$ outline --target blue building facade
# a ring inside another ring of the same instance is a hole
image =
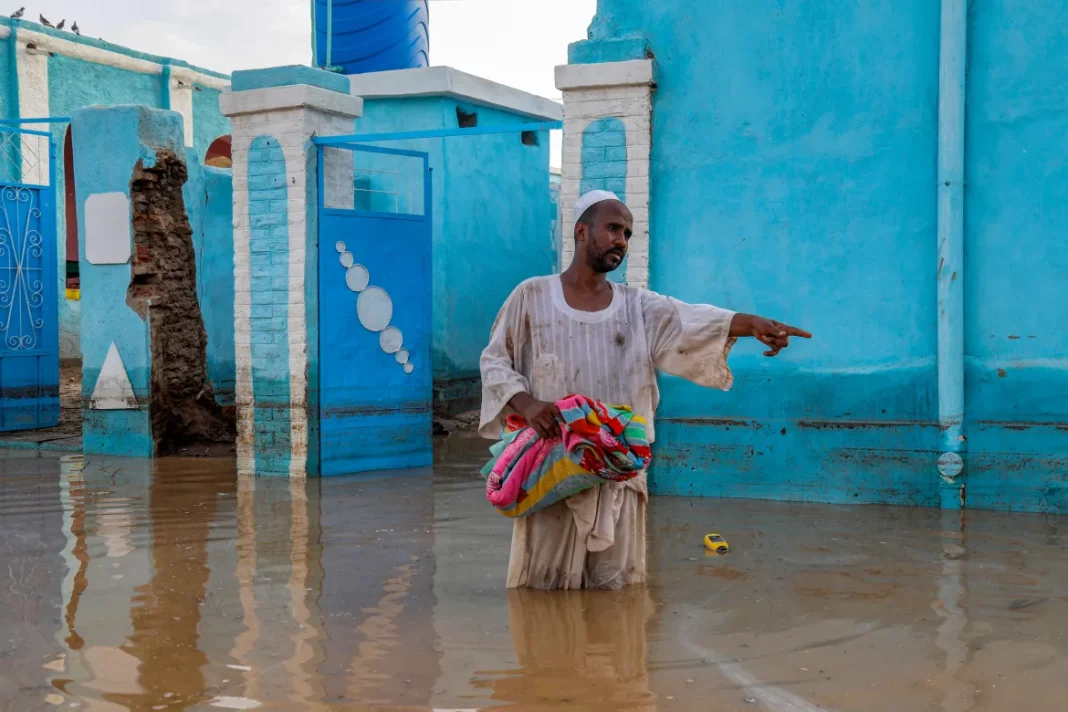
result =
[[[1068,220],[1068,167],[1059,149],[1066,127],[1068,40],[1061,30],[1068,8],[1054,0],[1029,3],[906,0],[894,3],[692,3],[681,0],[601,0],[587,40],[575,43],[557,76],[570,124],[565,123],[564,195],[603,179],[622,179],[629,201],[637,199],[636,223],[648,222],[646,267],[627,271],[627,280],[687,300],[772,316],[810,329],[816,337],[768,361],[753,344],[738,346],[730,359],[737,379],[732,393],[709,392],[674,378],[664,378],[652,488],[660,493],[838,502],[874,502],[1068,513],[1068,337],[1042,325],[1063,322],[1068,262],[1062,231]],[[612,169],[586,127],[623,122],[628,150],[648,151]],[[631,96],[648,96],[648,115],[634,115]]]
[[[70,117],[75,110],[89,106],[131,104],[177,111],[182,115],[186,146],[201,164],[214,141],[230,134],[229,121],[219,112],[219,94],[229,86],[229,76],[192,66],[182,61],[139,52],[107,42],[60,31],[31,22],[0,17],[0,119],[38,119],[52,117]],[[80,308],[80,288],[75,221],[67,218],[74,206],[72,141],[65,122],[49,124],[22,124],[29,129],[51,130],[56,147],[56,189],[59,293],[66,296],[59,302],[60,354],[67,359],[79,358]]]
[[[231,88],[229,76],[23,21],[0,18],[0,72],[7,90],[0,93],[0,116],[7,119],[66,117],[87,106],[133,105],[174,110],[182,116],[189,180],[185,190],[185,203],[197,253],[197,283],[208,339],[209,372],[219,403],[233,406],[235,387],[233,184],[230,163],[231,122],[220,110],[220,96]],[[548,176],[548,132],[529,136],[511,133],[459,138],[386,143],[382,145],[428,150],[434,161],[434,377],[440,402],[454,410],[477,406],[479,354],[498,307],[510,288],[527,277],[552,271],[557,263],[554,243],[539,239],[547,227],[556,230],[554,205],[545,199]],[[308,75],[309,67],[279,67],[247,76],[241,80],[298,85],[328,81],[333,91],[368,96],[365,113],[352,131],[434,130],[462,125],[501,126],[562,118],[559,104],[443,67],[410,70],[399,84],[394,72],[375,72],[354,77],[371,83],[350,86],[349,77],[338,74]],[[41,125],[52,132],[56,145],[58,279],[60,299],[58,314],[62,358],[74,360],[80,358],[81,290],[76,221],[67,219],[78,202],[73,177],[77,143],[64,122]],[[495,265],[496,277],[489,284],[470,263],[476,259]],[[254,90],[258,86],[234,84],[234,91]]]
[[[550,191],[548,131],[515,132],[382,142],[383,146],[428,152],[433,179],[433,372],[437,405],[454,411],[477,407],[480,396],[479,359],[498,311],[512,289],[526,278],[552,272],[557,263],[552,243],[544,239],[546,230],[555,230],[555,210]],[[561,107],[557,103],[445,67],[436,67],[351,76],[352,93],[364,99],[364,114],[355,123],[356,134],[445,129],[503,127],[562,119]]]

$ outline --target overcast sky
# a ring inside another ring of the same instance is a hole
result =
[[[68,28],[76,20],[83,34],[143,51],[176,58],[220,72],[269,66],[311,63],[310,16],[311,0],[9,0],[8,14],[25,3],[27,20],[41,14],[54,23],[66,18]],[[595,11],[596,0],[431,0],[431,63],[446,65],[547,97],[559,99],[553,77],[554,66],[566,63],[568,43],[582,39]],[[559,165],[559,132],[554,132],[553,163]]]

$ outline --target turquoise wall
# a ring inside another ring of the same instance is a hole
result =
[[[0,41],[0,77],[4,78],[3,84],[0,88],[0,116],[9,117],[17,109],[18,95],[17,78],[14,71],[14,59],[15,43],[12,36]],[[21,163],[19,151],[7,149],[0,153],[0,176],[4,179],[16,179],[21,178]]]
[[[129,196],[129,186],[137,160],[154,161],[157,149],[172,149],[185,157],[189,177],[183,188],[183,200],[192,231],[196,258],[197,291],[208,339],[207,349],[208,373],[219,404],[234,404],[234,310],[232,188],[231,171],[202,167],[194,149],[184,149],[180,114],[134,106],[75,110],[72,125],[78,147],[75,158],[78,206],[81,212],[87,197],[98,192],[122,192]],[[82,319],[83,399],[90,398],[109,346],[114,341],[125,364],[141,408],[136,411],[84,411],[86,452],[148,456],[153,450],[148,413],[150,391],[149,332],[147,324],[125,303],[131,276],[130,265],[90,265],[81,254],[80,267],[82,282]],[[79,235],[80,245],[84,245],[84,235]]]
[[[54,54],[49,58],[49,105],[52,116],[70,117],[75,110],[85,107],[99,105],[139,104],[158,108],[161,88],[159,76],[135,73]],[[66,217],[63,198],[66,188],[64,172],[64,142],[67,124],[51,124],[57,159],[55,175],[57,201],[57,277],[59,284],[60,349],[62,358],[76,358],[79,349],[80,319],[80,302],[65,299],[66,271]],[[30,128],[45,130],[41,125]]]
[[[131,264],[91,265],[84,256],[84,205],[89,196],[100,193],[121,192],[129,198],[134,167],[140,159],[152,166],[158,149],[170,149],[182,155],[182,117],[176,113],[131,106],[79,109],[72,114],[72,128],[76,144],[75,169],[79,219],[80,269],[83,297],[81,350],[83,374],[82,399],[86,402],[91,396],[110,345],[114,342],[123,361],[138,403],[135,410],[83,410],[83,446],[86,453],[138,456],[151,456],[154,451],[149,411],[151,372],[149,326],[126,302],[131,276]]]
[[[477,407],[479,396],[479,358],[501,305],[516,285],[532,276],[553,273],[553,257],[544,238],[545,226],[551,223],[549,207],[545,199],[549,164],[549,134],[539,131],[537,146],[523,145],[519,132],[444,139],[447,191],[439,208],[444,211],[444,239],[435,240],[435,312],[434,335],[435,379],[442,383],[447,400],[465,401]],[[446,100],[444,107],[447,126],[456,127],[456,107],[478,113],[478,126],[528,124],[532,118],[500,110]]]
[[[380,144],[428,152],[433,182],[433,255],[434,267],[433,364],[436,398],[459,407],[478,401],[479,358],[499,306],[517,283],[531,276],[552,273],[555,264],[551,243],[544,239],[546,226],[551,225],[550,203],[544,199],[549,178],[548,132],[539,132],[537,146],[523,145],[520,133],[491,134],[466,137],[396,141]],[[438,97],[399,99],[366,99],[363,116],[356,121],[356,133],[457,128],[457,108],[478,114],[478,127],[530,123],[530,117],[499,109]]]
[[[225,407],[235,404],[234,288],[233,195],[231,171],[202,166],[198,161],[196,149],[186,149],[186,158],[189,177],[183,189],[183,198],[192,229],[196,261],[197,294],[207,335],[207,360],[208,374],[217,402]]]
[[[936,185],[940,4],[919,0],[857,4],[656,0],[602,0],[588,40],[572,45],[570,57],[576,63],[656,56],[657,84],[653,101],[651,287],[685,300],[711,302],[796,323],[817,335],[769,361],[756,344],[739,344],[731,358],[737,383],[727,395],[664,377],[652,487],[655,492],[841,502],[886,502],[933,505],[939,500],[936,352]],[[1061,146],[1066,124],[1068,38],[1059,30],[1068,18],[1064,2],[1012,3],[975,3],[969,16],[966,183],[966,277],[968,453],[965,479],[969,505],[1065,512],[1068,446],[1062,432],[1068,411],[1067,339],[1058,330],[1040,328],[1063,317],[1062,287],[1068,275],[1063,239],[1068,183]]]
[[[966,102],[965,213],[965,378],[969,450],[967,478],[968,500],[978,506],[1002,508],[1026,507],[1068,512],[1068,493],[1063,482],[1068,466],[1068,344],[1064,330],[1049,325],[1062,323],[1068,310],[1068,245],[1064,236],[1068,218],[1068,163],[1065,159],[1065,137],[1068,132],[1068,33],[1068,4],[1061,0],[1035,0],[1026,4],[1000,0],[973,3],[969,16],[968,72]]]
[[[0,116],[10,117],[17,102],[17,85],[12,79],[14,75],[13,48],[14,44],[10,36],[0,41],[0,77],[4,78],[4,83],[0,90]]]
[[[69,117],[76,109],[92,106],[135,104],[160,108],[164,106],[164,81],[161,74],[146,74],[102,65],[54,53],[49,59],[49,102],[51,117]],[[230,120],[220,114],[218,102],[220,91],[194,84],[193,96],[194,140],[198,160],[202,161],[207,148],[215,138],[230,133]],[[83,45],[103,49],[132,58],[194,69],[199,72],[219,77],[225,76],[176,60],[139,52],[103,41],[52,30],[32,22],[19,22],[0,16],[0,26],[9,26],[16,32],[22,27]],[[66,183],[63,172],[65,124],[58,123],[51,126],[56,147],[57,165],[56,177],[57,199],[57,275],[60,296],[65,293],[66,219],[63,198]],[[0,117],[13,118],[18,116],[16,71],[11,54],[12,41],[7,39],[0,42]],[[63,358],[77,358],[79,353],[80,303],[61,298],[59,303],[60,349]],[[28,128],[44,130],[43,126],[35,125]]]

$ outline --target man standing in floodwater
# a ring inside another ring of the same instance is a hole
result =
[[[576,201],[575,260],[561,275],[529,279],[517,287],[501,309],[481,359],[482,395],[480,434],[491,439],[499,438],[508,413],[520,413],[542,438],[560,437],[562,417],[554,402],[571,394],[580,394],[605,403],[628,405],[648,422],[648,441],[655,440],[653,415],[658,404],[657,368],[703,386],[729,390],[734,380],[725,360],[738,337],[754,337],[767,346],[766,356],[774,356],[788,346],[790,336],[812,338],[806,331],[762,317],[737,313],[708,305],[691,305],[646,290],[608,282],[607,275],[622,265],[632,232],[633,215],[613,193],[593,190]],[[514,522],[507,586],[551,589],[614,588],[645,581],[647,474],[622,482],[606,482]]]

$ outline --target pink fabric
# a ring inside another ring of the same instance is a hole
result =
[[[531,440],[537,437],[536,432],[531,428],[527,428],[504,450],[487,479],[486,493],[488,499],[492,505],[499,507],[509,506],[517,500],[520,490],[530,473],[540,468],[548,455],[563,443],[562,453],[573,449],[577,443],[589,440],[589,436],[583,436],[565,429],[563,440],[540,440],[517,460],[517,454],[523,450]],[[612,446],[617,445],[616,441],[603,433],[597,433],[597,444],[604,446]],[[513,460],[515,464],[509,477],[502,487],[501,482],[506,471]]]
[[[519,491],[529,474],[540,466],[556,443],[552,441],[542,440],[534,444],[531,450],[515,464],[512,474],[502,488],[501,481],[509,463],[516,459],[516,453],[522,450],[537,435],[533,429],[526,429],[504,451],[487,481],[487,497],[493,506],[505,506],[516,501]]]
[[[494,456],[482,471],[486,478],[486,495],[491,504],[505,516],[521,517],[607,481],[624,481],[634,477],[647,466],[651,457],[644,421],[625,406],[609,406],[579,394],[556,401],[562,415],[559,436],[543,440],[519,415],[510,415],[507,420],[507,431],[500,442],[490,448]],[[570,462],[570,467],[556,468],[565,459]]]

